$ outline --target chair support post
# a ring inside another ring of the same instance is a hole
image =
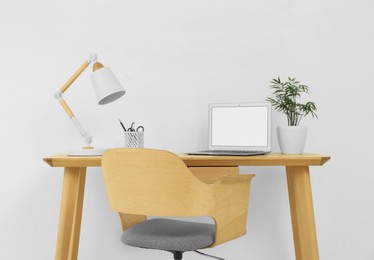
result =
[[[174,252],[174,260],[182,260],[183,253],[178,251],[176,252]]]

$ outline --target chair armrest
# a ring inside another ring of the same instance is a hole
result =
[[[213,194],[212,195],[215,201],[215,204],[211,215],[215,221],[216,227],[216,236],[215,241],[212,247],[241,236],[246,233],[246,227],[249,196],[251,180],[254,176],[252,173],[247,175],[229,176],[221,178],[211,185]]]

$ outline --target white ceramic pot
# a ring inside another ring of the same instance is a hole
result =
[[[280,148],[281,152],[284,154],[301,154],[303,153],[306,141],[307,133],[307,127],[305,126],[278,126],[277,129],[277,135]]]

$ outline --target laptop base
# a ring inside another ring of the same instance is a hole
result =
[[[186,154],[193,155],[212,155],[221,156],[219,155],[226,156],[245,156],[262,155],[270,152],[262,151],[240,151],[222,150],[205,150],[207,151],[202,151],[190,152]]]

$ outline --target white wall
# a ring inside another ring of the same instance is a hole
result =
[[[90,89],[89,72],[83,73],[64,97],[98,145],[121,146],[122,138],[117,117],[128,123],[134,121],[144,124],[146,131],[146,147],[161,148],[181,152],[204,148],[207,144],[207,104],[213,102],[262,101],[270,94],[269,81],[275,77],[295,77],[311,87],[313,100],[317,102],[319,119],[307,119],[302,122],[310,128],[306,150],[333,156],[325,166],[311,168],[315,213],[321,260],[373,260],[374,178],[371,168],[374,125],[371,117],[374,106],[372,90],[374,31],[373,0],[348,1],[326,0],[304,1],[289,0],[277,1],[212,0],[70,1],[16,1],[0,1],[0,74],[1,100],[0,155],[1,161],[0,202],[0,259],[54,259],[63,172],[61,168],[51,168],[41,160],[45,156],[60,153],[81,145],[81,140],[59,105],[53,98],[54,93],[92,52],[97,52],[101,61],[111,67],[126,87],[127,95],[115,103],[100,107],[95,104],[94,94]],[[241,171],[257,173],[252,188],[247,236],[208,251],[229,259],[289,260],[294,258],[287,190],[283,168],[253,167]],[[148,251],[123,246],[119,241],[120,225],[116,215],[109,209],[99,169],[88,170],[79,256],[83,259],[149,259],[166,259],[170,256],[163,252]],[[274,112],[274,125],[286,123],[284,116]],[[205,259],[190,252],[185,259]],[[274,137],[274,151],[280,150]]]

